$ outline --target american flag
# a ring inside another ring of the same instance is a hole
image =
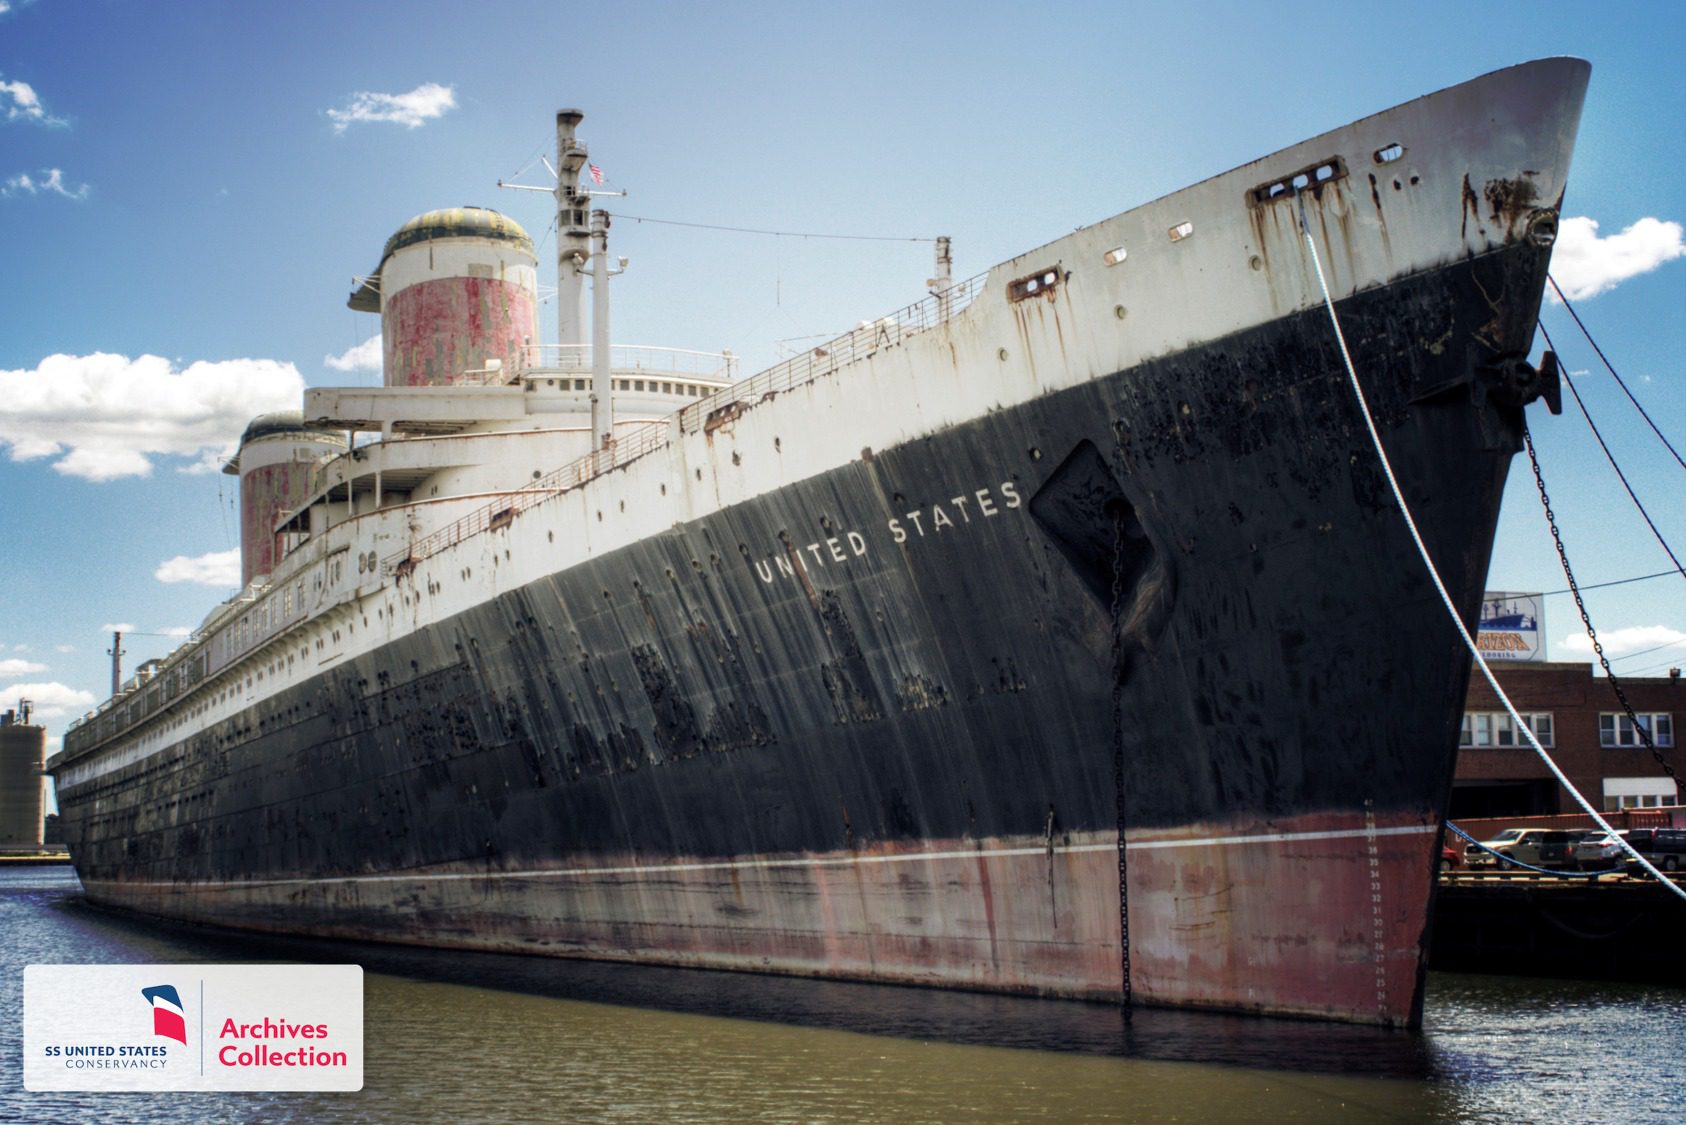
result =
[[[168,984],[142,989],[142,995],[152,1004],[154,1019],[154,1035],[172,1038],[186,1045],[185,1012],[176,989]]]
[[[588,164],[589,175],[594,182],[600,185],[604,182],[604,178],[603,173],[600,167],[594,164]]]

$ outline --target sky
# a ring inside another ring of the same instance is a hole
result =
[[[0,708],[30,697],[55,749],[66,725],[109,694],[111,630],[126,625],[124,672],[175,647],[238,583],[235,481],[217,471],[252,414],[297,406],[304,385],[376,384],[377,318],[344,307],[355,277],[374,270],[386,237],[411,216],[436,207],[478,204],[510,213],[540,241],[541,283],[552,284],[549,197],[497,189],[499,179],[544,185],[558,107],[585,111],[581,134],[616,198],[612,251],[631,260],[613,288],[616,341],[739,353],[747,375],[824,336],[923,298],[935,234],[952,235],[958,277],[1324,130],[1464,79],[1535,57],[1573,53],[1594,64],[1553,270],[1620,378],[1676,450],[1686,451],[1686,175],[1685,4],[1413,3],[875,3],[389,3],[0,0]],[[1655,675],[1686,662],[1686,582],[1640,517],[1571,401],[1560,419],[1530,412],[1558,526],[1589,610],[1619,674]],[[1675,557],[1686,557],[1685,469],[1650,430],[1559,304],[1541,315],[1590,414]],[[1566,586],[1525,457],[1514,465],[1488,588],[1550,592]],[[1570,598],[1551,595],[1544,616],[1552,659],[1587,660],[1591,649]],[[637,221],[631,217],[788,232],[778,238]],[[540,313],[546,340],[555,337],[553,302]]]

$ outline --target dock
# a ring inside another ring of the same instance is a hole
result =
[[[71,862],[67,852],[40,852],[38,853],[20,853],[0,854],[0,868],[18,866],[67,865]]]
[[[1595,878],[1515,872],[1442,874],[1435,897],[1428,967],[1436,970],[1686,985],[1686,903],[1650,877],[1613,874]]]

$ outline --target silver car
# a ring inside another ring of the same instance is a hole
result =
[[[1590,835],[1575,845],[1574,857],[1577,868],[1584,871],[1614,869],[1625,855],[1625,850],[1617,840],[1616,836],[1626,836],[1625,832],[1614,834],[1598,832]]]

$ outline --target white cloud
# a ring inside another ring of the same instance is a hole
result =
[[[41,663],[20,659],[0,659],[0,677],[10,677],[47,671],[49,666]]]
[[[1663,263],[1686,255],[1686,244],[1681,223],[1662,221],[1652,217],[1642,218],[1617,234],[1599,237],[1597,221],[1584,217],[1570,217],[1562,220],[1551,260],[1551,273],[1566,297],[1572,300],[1589,298],[1608,291],[1623,281],[1658,268]]]
[[[61,126],[67,124],[64,120],[48,113],[31,85],[25,82],[0,80],[0,113],[7,122],[19,121],[50,126]],[[0,8],[0,14],[4,14],[5,8]]]
[[[43,193],[56,194],[75,201],[87,200],[91,189],[85,182],[73,188],[65,184],[61,168],[44,169],[45,177],[41,179],[34,178],[27,173],[20,173],[12,176],[0,183],[0,198],[8,198],[25,194],[33,196]]]
[[[101,627],[101,631],[107,633],[119,632],[126,633],[131,633],[135,632],[136,628],[133,624],[125,623],[115,623],[111,624],[106,624]]]
[[[1686,632],[1662,625],[1647,625],[1622,628],[1599,632],[1599,640],[1607,655],[1613,657],[1628,653],[1686,642]],[[1591,640],[1583,631],[1564,638],[1561,643],[1563,648],[1572,652],[1592,656],[1593,650]]]
[[[241,564],[239,548],[226,551],[214,552],[195,557],[176,556],[161,563],[153,576],[163,583],[187,582],[219,588],[238,588],[241,583]],[[186,635],[190,631],[185,629],[170,635]]]
[[[55,646],[56,651],[62,654],[70,654],[77,651],[74,645],[67,644],[60,644]]]
[[[414,129],[426,121],[438,117],[455,106],[454,87],[430,82],[406,93],[392,94],[362,91],[352,95],[343,108],[326,110],[327,115],[334,123],[335,133],[343,133],[353,122],[393,122]]]
[[[145,355],[135,358],[97,352],[88,356],[49,355],[33,370],[0,370],[0,446],[9,445],[13,462],[53,457],[55,471],[95,481],[151,474],[154,456],[194,459],[181,472],[213,472],[220,461],[233,453],[245,425],[258,413],[298,407],[305,382],[292,364],[262,359],[194,362],[181,371],[162,357]]]
[[[352,347],[338,356],[325,356],[323,362],[329,368],[341,371],[372,370],[381,370],[383,362],[382,337],[379,333],[367,340]]]
[[[32,703],[33,715],[36,719],[55,718],[74,713],[79,715],[92,709],[97,701],[93,693],[72,688],[57,682],[39,683],[16,683],[0,689],[0,699],[16,700],[27,699]]]

